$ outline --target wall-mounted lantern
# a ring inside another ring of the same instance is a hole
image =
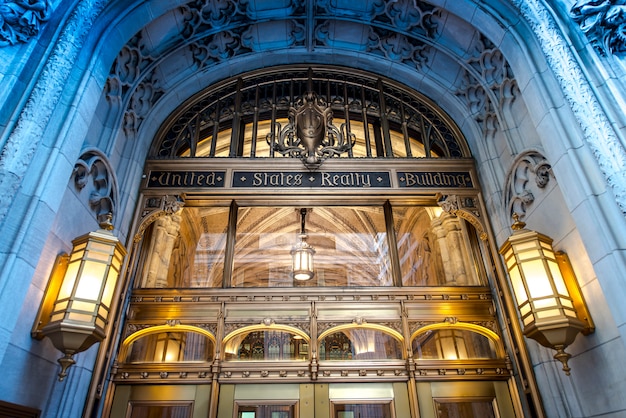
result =
[[[50,277],[31,335],[38,339],[49,338],[57,349],[65,354],[58,361],[62,368],[58,379],[62,381],[67,375],[67,369],[76,362],[72,355],[86,350],[95,343],[103,341],[118,277],[120,273],[126,251],[120,242],[111,232],[113,228],[109,218],[100,224],[101,229],[76,238],[73,242],[71,255],[63,254],[58,257]]]
[[[566,254],[553,251],[552,239],[545,235],[525,228],[525,223],[520,221],[518,215],[514,214],[513,233],[500,249],[506,265],[521,318],[524,334],[546,347],[556,350],[554,357],[562,363],[565,374],[569,375],[571,370],[567,364],[571,355],[565,352],[565,348],[573,342],[579,332],[586,335],[596,330],[583,298],[577,281]]]

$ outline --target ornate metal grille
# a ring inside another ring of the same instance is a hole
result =
[[[332,113],[335,123],[356,137],[353,147],[345,147],[342,157],[353,158],[445,158],[468,157],[469,153],[460,133],[452,121],[425,97],[382,78],[367,73],[330,68],[282,67],[249,74],[219,83],[181,106],[171,119],[164,124],[151,152],[151,158],[202,157],[295,157],[294,153],[282,153],[277,145],[281,132],[289,122],[289,112],[311,92],[318,96]]]

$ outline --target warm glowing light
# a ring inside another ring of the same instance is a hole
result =
[[[300,240],[291,251],[291,253],[293,260],[293,279],[302,281],[311,279],[314,275],[314,268],[313,255],[315,254],[315,250],[306,242],[306,235],[301,235]]]
[[[556,358],[563,363],[563,369],[569,376],[567,361],[570,356],[563,350],[573,342],[578,332],[590,329],[590,320],[577,314],[573,297],[569,289],[575,284],[568,286],[559,267],[559,262],[552,247],[552,239],[542,234],[524,228],[526,224],[519,221],[518,216],[514,215],[515,222],[512,228],[514,232],[500,250],[507,268],[516,302],[520,313],[525,335],[545,346],[557,350]],[[577,292],[575,296],[581,301],[578,305],[582,304],[582,297]],[[575,282],[573,275],[571,281]]]
[[[73,242],[73,252],[68,256],[64,256],[66,269],[59,273],[53,272],[53,277],[62,281],[59,283],[49,284],[50,293],[58,288],[54,302],[48,305],[51,296],[46,296],[40,312],[41,327],[32,334],[38,338],[45,336],[49,337],[56,348],[66,354],[60,361],[63,369],[59,375],[61,381],[66,375],[66,369],[74,363],[72,356],[76,353],[83,351],[104,338],[107,323],[117,279],[120,272],[126,251],[119,241],[110,231],[112,227],[109,219],[101,225],[102,229],[77,238]]]
[[[292,270],[294,279],[300,281],[304,281],[312,279],[314,275],[314,265],[313,258],[315,251],[306,241],[307,237],[305,227],[305,220],[307,209],[300,209],[301,217],[301,230],[299,236],[299,240],[291,250],[292,260]]]

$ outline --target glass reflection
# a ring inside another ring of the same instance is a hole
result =
[[[299,207],[242,207],[238,209],[231,267],[225,265],[229,218],[229,207],[186,207],[175,213],[156,218],[146,232],[143,243],[139,286],[146,288],[220,288],[225,285],[231,287],[393,287],[387,226],[382,206],[356,206],[352,207],[309,207],[306,222],[307,243],[314,249],[314,276],[311,280],[299,281],[293,279],[292,250],[299,239],[301,224]],[[392,212],[402,286],[472,286],[481,284],[468,234],[470,226],[458,217],[444,212],[439,207],[393,206]],[[230,283],[224,284],[224,271],[232,267]]]
[[[209,338],[204,335],[193,332],[163,332],[149,334],[139,338],[131,343],[125,361],[127,363],[138,363],[183,362],[208,361],[212,360],[214,349],[213,343]]]
[[[467,330],[461,329],[441,329],[439,330],[430,330],[418,335],[412,342],[412,347],[415,358],[420,359],[458,360],[475,359],[497,359],[495,346],[492,340],[481,334]]]
[[[297,241],[300,228],[300,216],[297,208],[249,207],[239,208],[232,280],[232,287],[277,287],[306,286],[391,286],[392,282],[384,215],[381,207],[343,207],[313,208],[307,215],[306,225],[307,233],[307,243],[315,249],[315,277],[309,281],[293,283],[291,249]]]
[[[154,221],[144,240],[146,242],[144,251],[146,259],[143,270],[142,287],[154,288],[173,287],[184,288],[207,287],[222,287],[226,239],[227,233],[229,209],[221,207],[207,207],[205,208],[184,208],[180,211],[171,215],[163,216]]]
[[[402,352],[401,343],[392,336],[381,331],[372,329],[360,328],[354,328],[340,331],[330,334],[323,338],[320,344],[319,351],[319,356],[320,360],[377,360],[402,359]]]
[[[309,356],[309,346],[308,342],[298,335],[283,331],[254,331],[238,335],[228,340],[225,345],[225,360],[268,361],[293,360],[307,360]]]
[[[479,285],[480,283],[467,236],[467,229],[460,218],[444,212],[438,207],[393,207],[394,226],[398,247],[398,252],[403,286],[456,286]]]

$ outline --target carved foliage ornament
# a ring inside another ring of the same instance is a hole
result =
[[[51,12],[50,2],[47,0],[10,1],[6,0],[0,4],[0,46],[14,45],[20,42],[26,42],[39,34],[42,24],[49,20]]]
[[[580,0],[570,9],[570,14],[573,20],[577,23],[584,34],[586,35],[594,49],[604,56],[610,54],[623,55],[626,51],[626,2],[623,0]]]

